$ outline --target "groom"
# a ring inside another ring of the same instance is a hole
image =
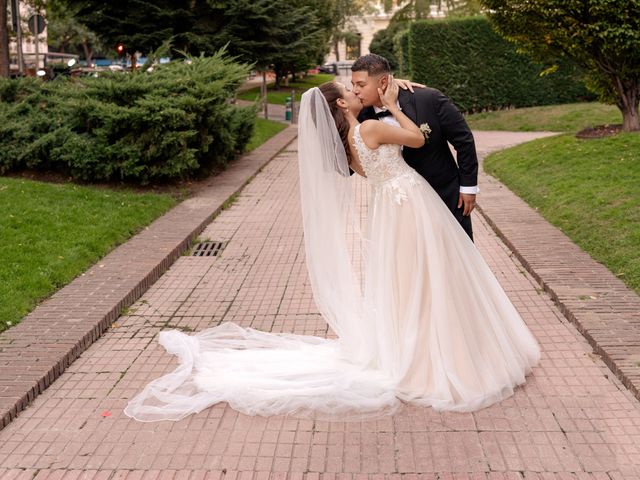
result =
[[[431,131],[424,146],[419,148],[403,147],[403,156],[406,162],[425,178],[443,200],[472,240],[473,236],[470,213],[475,208],[475,197],[478,192],[477,181],[478,163],[473,136],[464,118],[452,102],[438,90],[431,88],[418,88],[413,93],[400,88],[398,100],[401,109],[418,127],[426,123]],[[388,62],[384,57],[374,54],[368,54],[357,59],[351,67],[353,91],[361,101],[364,107],[357,119],[361,122],[368,119],[376,119],[400,126],[391,114],[382,107],[377,88],[386,89],[390,67]],[[447,143],[451,143],[457,152],[457,164]]]

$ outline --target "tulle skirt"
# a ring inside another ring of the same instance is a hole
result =
[[[370,258],[366,273],[365,308],[371,308],[365,316],[376,321],[379,368],[398,381],[396,394],[400,399],[440,410],[471,411],[482,408],[512,395],[514,387],[525,382],[525,376],[539,360],[540,354],[538,344],[473,243],[433,189],[421,176],[413,171],[396,179],[374,187],[369,211]]]
[[[176,330],[160,332],[159,342],[169,353],[177,356],[180,364],[175,371],[151,382],[129,402],[124,413],[140,421],[177,420],[222,401],[246,415],[272,415],[285,414],[319,419],[356,420],[392,414],[403,401],[442,410],[471,411],[483,408],[510,396],[540,358],[539,346],[476,248],[433,189],[414,171],[380,185],[374,185],[369,205],[368,226],[369,248],[365,270],[361,345],[356,356],[343,341],[303,335],[268,333],[227,323],[189,335]]]

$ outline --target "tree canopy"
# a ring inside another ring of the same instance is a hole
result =
[[[91,61],[94,55],[94,50],[104,50],[96,34],[76,19],[77,10],[77,6],[71,3],[66,2],[54,1],[48,6],[47,13],[47,34],[49,47],[56,51],[67,53],[82,53],[87,61]]]
[[[173,49],[194,54],[211,54],[226,45],[229,53],[242,61],[255,64],[260,68],[273,65],[276,71],[284,72],[306,67],[319,63],[328,49],[331,35],[344,19],[340,16],[348,11],[339,7],[345,3],[351,3],[357,0],[149,0],[80,0],[71,3],[77,6],[77,20],[97,34],[107,48],[114,48],[118,44],[123,44],[129,52],[140,52],[147,53],[156,49],[168,39],[172,39]],[[68,0],[51,0],[51,2],[68,2]]]
[[[542,60],[552,62],[562,57],[568,57],[587,71],[587,85],[601,95],[602,99],[615,102],[623,114],[623,128],[628,131],[640,129],[638,106],[640,98],[640,0],[481,0],[488,9],[488,17],[499,33],[518,44],[521,49]]]

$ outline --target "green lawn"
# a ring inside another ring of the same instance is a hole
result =
[[[294,82],[290,82],[288,87],[283,87],[279,90],[275,90],[273,84],[267,85],[267,95],[268,103],[279,104],[285,105],[286,97],[291,96],[291,90],[296,90],[296,101],[299,102],[302,93],[310,88],[317,86],[328,81],[334,80],[335,76],[331,74],[317,74],[310,75],[301,80]],[[260,87],[243,92],[236,97],[243,100],[255,101],[260,97]]]
[[[122,191],[71,184],[59,184],[5,177],[0,179],[0,203],[3,207],[0,211],[0,331],[17,322],[39,302],[70,281],[117,245],[123,242],[175,204],[176,200],[168,195]]]
[[[524,108],[474,114],[466,116],[467,121],[472,129],[481,130],[520,131],[541,131],[576,132],[584,128],[605,124],[622,124],[622,117],[618,108],[612,105],[607,105],[595,102],[585,103],[571,104],[537,107]]]
[[[622,133],[612,137],[593,140],[578,140],[571,134],[537,140],[490,155],[485,161],[484,170],[498,178],[553,224],[557,226],[593,257],[605,265],[631,288],[640,294],[640,165],[640,133]],[[594,123],[602,122],[599,118]]]
[[[10,177],[0,177],[0,289],[0,332],[17,323],[41,301],[68,283],[115,247],[125,241],[177,203],[176,195],[137,192],[64,183],[50,183]],[[256,129],[247,151],[252,150],[286,127],[283,123],[257,119]]]
[[[255,130],[252,138],[247,146],[247,152],[254,150],[256,148],[287,127],[285,123],[257,118],[256,123]]]

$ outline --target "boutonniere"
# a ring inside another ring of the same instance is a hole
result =
[[[424,123],[419,126],[419,129],[425,138],[425,143],[428,143],[430,133],[432,131],[428,123]]]

